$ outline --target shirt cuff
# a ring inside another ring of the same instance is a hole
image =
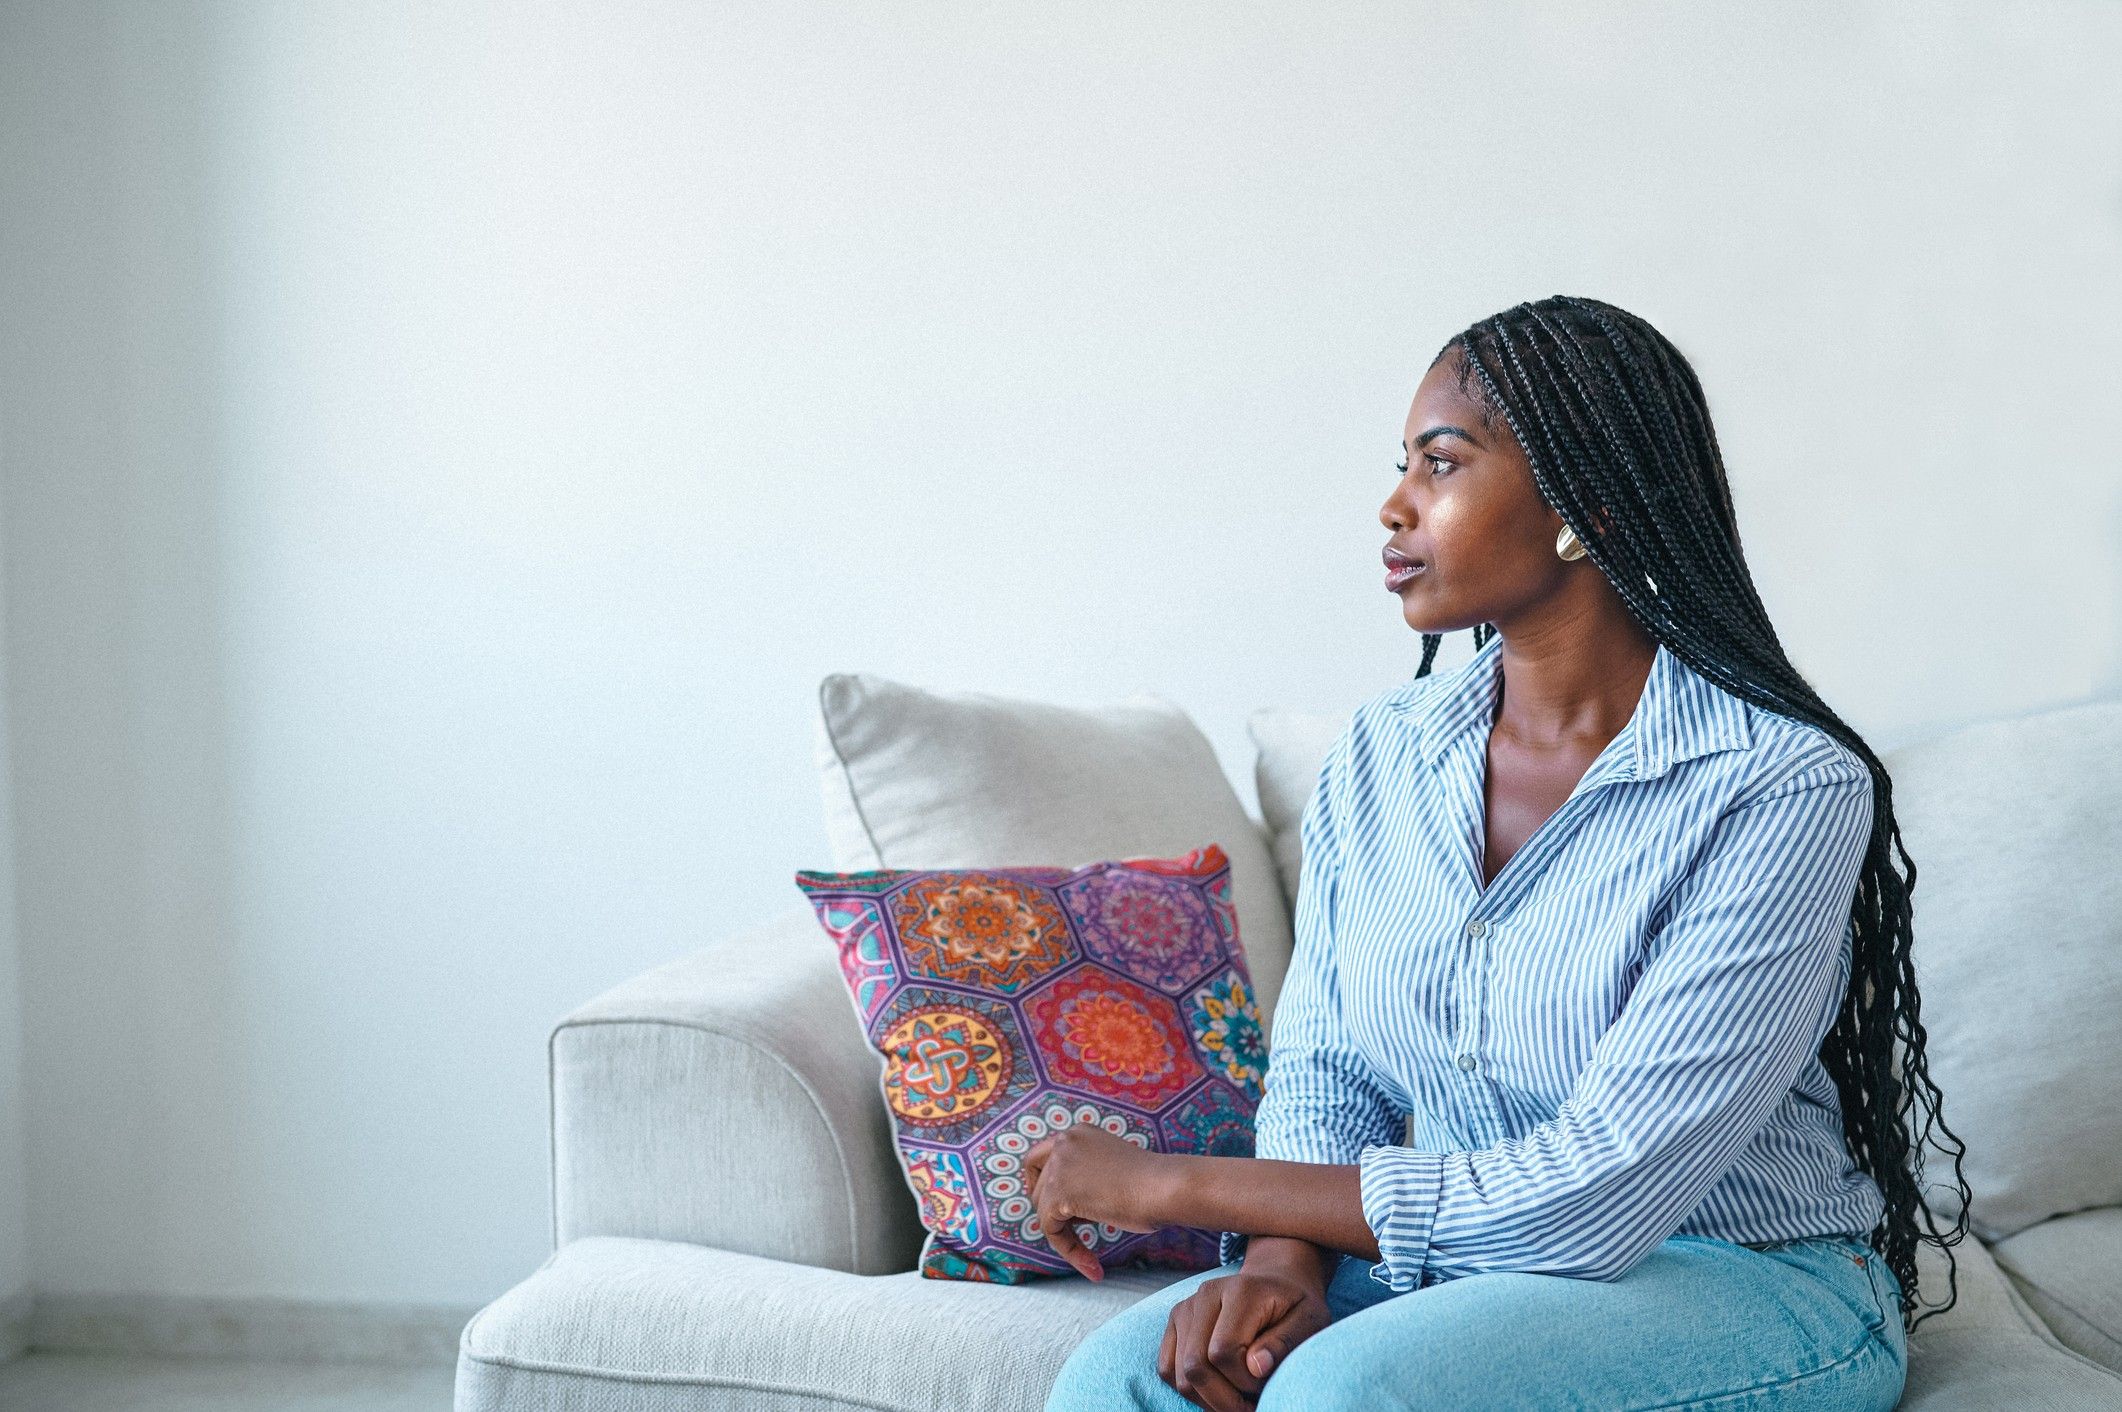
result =
[[[1362,1212],[1379,1246],[1381,1257],[1371,1272],[1373,1278],[1401,1293],[1424,1285],[1434,1219],[1437,1212],[1445,1154],[1376,1143],[1363,1146],[1358,1162]]]

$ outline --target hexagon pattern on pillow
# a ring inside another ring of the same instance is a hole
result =
[[[1037,1216],[1021,1174],[1022,1157],[1042,1136],[1075,1123],[1095,1123],[1149,1151],[1249,1157],[1268,1055],[1231,898],[1229,858],[1213,842],[1177,858],[1130,858],[1078,866],[795,873],[834,944],[857,1018],[885,1064],[880,1080],[901,1163],[927,1229],[919,1271],[931,1278],[1007,1283],[1077,1273],[1031,1227]],[[1217,1232],[1176,1225],[1146,1233],[1080,1221],[1076,1229],[1106,1268],[1135,1265],[1197,1271],[1217,1264]]]

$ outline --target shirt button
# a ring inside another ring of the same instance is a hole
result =
[[[1471,1071],[1476,1067],[1477,1060],[1473,1054],[1463,1054],[1458,1057],[1457,1064],[1462,1070]]]
[[[1486,932],[1486,922],[1482,919],[1477,917],[1470,920],[1465,927],[1468,935],[1477,938],[1481,937]]]

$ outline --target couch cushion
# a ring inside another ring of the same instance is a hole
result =
[[[1229,856],[1240,937],[1267,1033],[1291,951],[1290,921],[1264,830],[1245,810],[1206,737],[1179,707],[1147,692],[1104,706],[1073,707],[971,692],[928,691],[863,672],[823,677],[815,738],[829,844],[838,870],[1075,866],[1122,857],[1175,856],[1214,841]]]
[[[1102,1282],[1063,1280],[1013,1286],[930,1280],[908,1273],[864,1277],[674,1242],[608,1237],[573,1241],[473,1318],[460,1337],[455,1412],[1039,1412],[1058,1370],[1082,1338],[1128,1305],[1184,1274],[1148,1270],[1115,1271]],[[1910,1340],[1910,1369],[1900,1412],[2073,1412],[2122,1406],[2122,1378],[2056,1342],[1977,1240],[1957,1244],[1958,1294],[1953,1310],[1929,1318]],[[1918,1247],[1920,1289],[1927,1304],[1944,1301],[1945,1257],[1928,1245]]]
[[[2021,1231],[1995,1246],[1995,1257],[2028,1301],[2062,1342],[2122,1374],[2122,1207],[2107,1207],[2059,1216]]]
[[[1952,1309],[1929,1315],[1909,1339],[1909,1369],[1899,1412],[2085,1412],[2122,1407],[2122,1378],[2063,1345],[2042,1323],[1998,1266],[1990,1250],[1970,1235],[1950,1248],[1957,1275]],[[1943,1304],[1948,1296],[1948,1256],[1932,1244],[1917,1244],[1918,1297],[1924,1307]]]
[[[797,870],[795,878],[836,947],[857,1020],[884,1064],[880,1085],[903,1171],[928,1229],[918,1270],[931,1277],[1011,1283],[1076,1274],[1042,1232],[1026,1174],[1030,1153],[1064,1128],[1089,1124],[1151,1152],[1250,1158],[1267,1053],[1232,907],[1228,854],[1212,842],[1177,858],[1106,860],[1075,868]],[[1133,1232],[1107,1221],[1076,1222],[1085,1257],[1108,1269],[1137,1264],[1194,1272],[1217,1264],[1218,1232],[1183,1224]]]
[[[1248,732],[1255,747],[1255,783],[1285,899],[1294,910],[1301,870],[1301,817],[1315,788],[1326,755],[1351,718],[1351,713],[1318,713],[1279,708],[1262,708],[1248,716]]]
[[[2115,1015],[2122,1010],[2122,734],[2122,704],[2101,703],[1975,726],[1887,753],[1897,816],[1917,877],[1913,895],[1915,947],[1930,1076],[1945,1096],[1943,1119],[1968,1148],[1962,1166],[1973,1195],[1971,1226],[1992,1244],[2059,1213],[2122,1204],[2122,1046],[2115,1043]],[[1925,1160],[1927,1196],[1944,1216],[1956,1215],[1950,1154],[1932,1149]]]
[[[1099,1282],[1071,1279],[1012,1286],[926,1279],[911,1272],[863,1277],[681,1243],[604,1236],[573,1241],[472,1319],[461,1334],[455,1412],[760,1412],[824,1412],[846,1408],[890,1412],[1038,1412],[1059,1369],[1079,1342],[1113,1314],[1184,1274],[1152,1270],[1116,1270]]]

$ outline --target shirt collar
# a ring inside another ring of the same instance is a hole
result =
[[[1616,762],[1618,777],[1641,780],[1656,778],[1680,762],[1725,749],[1745,749],[1752,741],[1747,703],[1695,672],[1661,642],[1635,709],[1622,733],[1628,736],[1626,757]],[[1386,706],[1416,729],[1422,757],[1432,767],[1454,739],[1493,722],[1501,676],[1501,636],[1495,634],[1466,664],[1442,674],[1425,690],[1421,678],[1394,695]]]

